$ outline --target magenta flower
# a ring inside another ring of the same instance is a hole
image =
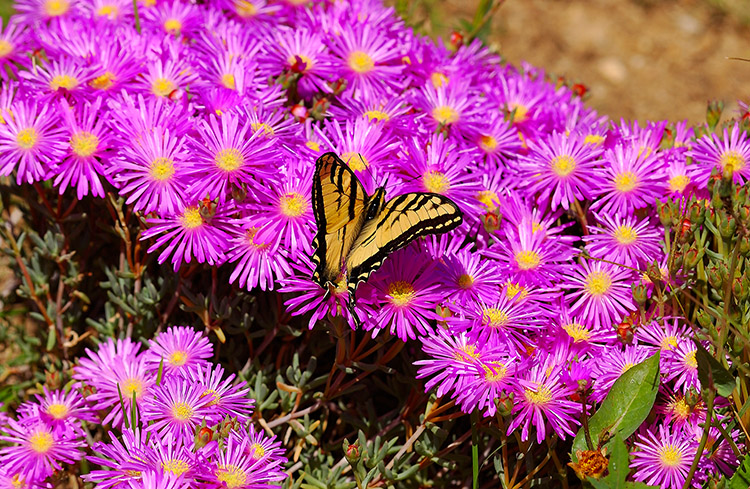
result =
[[[8,442],[8,446],[0,447],[0,465],[9,471],[18,470],[22,473],[24,478],[35,480],[41,480],[51,475],[54,470],[62,470],[62,463],[70,464],[82,458],[83,452],[79,449],[84,447],[85,443],[79,437],[71,437],[68,433],[56,431],[40,419],[35,420],[27,419],[22,424],[10,418],[8,425],[2,428],[4,434],[0,435],[0,440]]]
[[[16,171],[16,184],[33,183],[47,178],[51,164],[55,163],[62,157],[64,150],[61,132],[54,106],[47,104],[38,105],[32,102],[14,102],[10,108],[12,116],[3,116],[4,124],[0,124],[0,176],[6,176]]]
[[[697,448],[697,442],[682,430],[672,430],[667,424],[661,424],[650,429],[645,430],[634,444],[638,449],[633,452],[633,459],[629,465],[636,470],[632,473],[634,479],[650,485],[658,485],[665,489],[681,489],[685,482]]]
[[[265,242],[260,239],[260,233],[267,228],[272,228],[279,224],[279,220],[272,220],[269,216],[265,216],[265,222],[259,220],[260,215],[255,215],[253,221],[262,225],[260,229],[246,222],[251,219],[245,219],[246,224],[239,226],[232,230],[232,236],[229,241],[228,258],[229,263],[236,263],[229,280],[230,284],[238,281],[239,286],[251,290],[258,286],[262,290],[273,290],[277,281],[292,275],[293,271],[288,260],[288,252],[286,247],[279,247],[278,239],[282,236],[271,232],[263,232],[267,238],[274,241]]]
[[[589,230],[591,234],[582,238],[586,244],[586,249],[592,257],[603,259],[634,268],[644,270],[651,263],[661,255],[660,241],[663,237],[663,233],[647,218],[639,221],[637,217],[633,215],[621,216],[617,214],[613,216],[605,215],[597,215],[597,220],[601,223],[601,227],[590,225]]]
[[[714,168],[719,169],[721,173],[730,172],[735,182],[742,184],[750,178],[750,141],[745,132],[740,130],[740,125],[734,124],[730,133],[725,127],[722,137],[716,134],[705,135],[696,142],[689,154],[698,165],[694,177],[699,188],[705,187]]]
[[[628,346],[623,349],[611,348],[607,350],[607,354],[599,357],[596,363],[594,375],[595,383],[592,399],[598,402],[605,398],[615,381],[628,370],[653,355],[654,349],[639,345]]]
[[[567,210],[574,201],[582,201],[591,198],[602,177],[599,158],[603,149],[586,143],[583,136],[554,133],[547,138],[535,140],[531,143],[528,155],[520,157],[515,171],[520,179],[525,182],[529,193],[538,195],[539,199],[551,198],[550,204],[553,210],[560,206]]]
[[[110,444],[102,441],[96,442],[92,448],[97,453],[103,456],[93,455],[87,457],[88,461],[106,468],[105,470],[93,470],[89,473],[81,476],[85,482],[95,482],[97,489],[109,489],[118,488],[130,481],[137,480],[139,472],[142,470],[146,452],[146,435],[139,429],[123,429],[121,437],[109,431]]]
[[[213,398],[204,395],[205,387],[183,377],[174,376],[163,379],[161,385],[155,386],[152,390],[153,396],[145,401],[142,412],[143,421],[150,424],[148,429],[159,436],[170,434],[177,440],[186,443],[194,438],[196,434],[196,429],[204,420],[209,424],[221,421],[217,411],[210,406]]]
[[[213,484],[224,487],[231,487],[237,489],[250,489],[264,486],[273,481],[280,481],[286,478],[286,474],[282,470],[281,464],[286,461],[277,450],[266,453],[266,448],[254,438],[255,433],[253,429],[250,434],[239,434],[233,431],[228,438],[225,449],[217,455],[215,461],[207,469],[206,477]]]
[[[226,379],[223,378],[224,370],[220,365],[213,366],[208,364],[204,366],[197,366],[190,369],[187,374],[193,382],[204,387],[205,391],[203,395],[210,398],[208,406],[215,410],[222,418],[228,416],[236,418],[242,422],[249,421],[256,401],[248,397],[249,389],[245,382],[239,382],[233,385],[234,374],[230,374]]]
[[[633,302],[630,284],[634,274],[630,271],[601,261],[584,260],[579,264],[575,265],[569,275],[565,276],[560,286],[565,289],[569,289],[570,293],[567,297],[571,314],[578,315],[585,321],[590,322],[595,326],[601,326],[606,327],[619,322],[627,314],[636,308]]]
[[[664,352],[661,364],[662,370],[666,376],[666,381],[674,381],[674,390],[686,393],[691,389],[697,392],[700,392],[701,385],[698,379],[698,366],[696,356],[697,349],[695,344],[690,338],[680,338],[677,342],[676,346]]]
[[[536,442],[542,444],[548,433],[548,428],[563,439],[568,435],[574,436],[579,414],[581,410],[581,404],[567,399],[576,389],[563,383],[563,366],[556,363],[553,356],[549,356],[542,361],[538,361],[529,369],[519,371],[512,384],[515,394],[512,414],[513,418],[506,433],[511,434],[517,427],[522,426],[521,435],[521,440],[528,440],[531,426],[536,430]]]
[[[172,326],[166,332],[162,332],[149,341],[150,348],[144,352],[143,357],[147,365],[155,372],[162,363],[164,375],[179,375],[186,378],[189,370],[194,367],[202,367],[209,364],[208,360],[213,354],[213,348],[206,336],[190,327],[186,326]]]

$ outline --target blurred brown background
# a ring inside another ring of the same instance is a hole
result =
[[[750,0],[506,0],[493,16],[487,40],[513,64],[524,60],[543,68],[556,77],[561,75],[572,81],[585,84],[589,89],[588,104],[613,119],[688,120],[691,124],[705,121],[706,101],[719,98],[726,102],[725,118],[736,115],[738,99],[750,102],[750,61],[729,60],[728,57],[750,58]],[[456,21],[440,19],[471,18],[479,0],[447,0],[431,2],[438,15],[434,16],[422,10],[426,19],[424,25],[446,37]]]

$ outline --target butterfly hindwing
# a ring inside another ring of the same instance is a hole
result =
[[[463,218],[462,213],[455,203],[440,194],[428,193],[408,193],[394,198],[386,203],[378,215],[364,224],[346,259],[350,293],[354,291],[359,282],[366,281],[372,272],[378,269],[389,254],[405,246],[415,239],[426,235],[448,232],[461,224]]]
[[[318,231],[314,239],[315,252],[313,258],[316,267],[313,277],[324,288],[327,282],[335,282],[342,269],[346,258],[365,220],[364,211],[368,198],[364,188],[352,170],[334,153],[325,153],[317,161],[312,190],[312,203]]]

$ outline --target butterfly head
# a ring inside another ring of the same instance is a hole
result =
[[[375,218],[381,211],[384,206],[385,202],[385,187],[378,187],[370,198],[368,202],[366,214],[366,220],[370,220]]]

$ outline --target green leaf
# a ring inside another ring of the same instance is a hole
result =
[[[735,473],[728,482],[727,489],[747,489],[750,485],[750,457],[745,456],[741,464]]]
[[[609,472],[606,478],[612,488],[620,489],[625,487],[627,477],[629,473],[629,453],[621,436],[618,433],[612,440],[609,445],[610,449],[609,464],[608,468]]]
[[[696,358],[698,366],[698,375],[702,388],[709,388],[714,387],[719,395],[726,398],[730,396],[734,390],[736,385],[735,378],[713,357],[708,352],[697,339],[693,339],[697,349],[696,354]]]
[[[660,381],[660,373],[659,366],[660,351],[637,365],[630,368],[617,379],[601,406],[588,422],[592,440],[597,441],[600,436],[606,432],[619,435],[624,439],[630,436],[641,424],[645,420],[651,409],[656,397]],[[575,438],[572,448],[572,460],[577,461],[576,452],[587,450],[583,428],[581,428]]]

